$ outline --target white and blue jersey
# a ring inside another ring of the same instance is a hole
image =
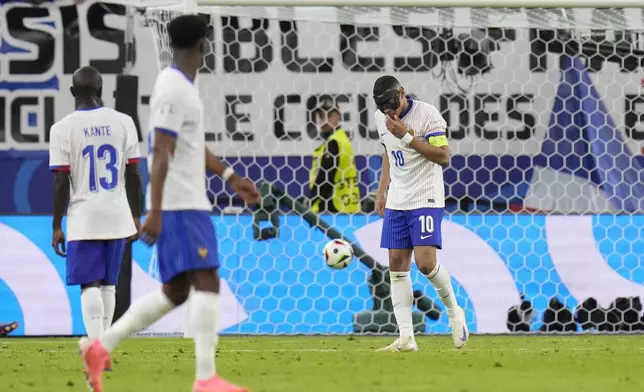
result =
[[[386,116],[378,110],[374,115],[382,144],[385,148],[388,157],[391,182],[388,189],[385,215],[381,240],[381,247],[391,249],[410,249],[417,246],[434,246],[440,249],[442,245],[441,225],[445,203],[445,192],[443,178],[443,167],[428,160],[388,131],[386,127]],[[447,146],[446,123],[435,106],[408,97],[408,108],[400,117],[416,138],[437,147]]]
[[[49,161],[50,170],[69,172],[71,191],[67,215],[67,283],[71,285],[86,284],[101,281],[108,285],[116,285],[126,238],[135,234],[136,230],[125,187],[125,168],[127,164],[137,162],[140,158],[138,135],[135,124],[131,117],[111,109],[99,106],[73,112],[52,126],[50,134]]]
[[[198,89],[192,80],[178,68],[173,65],[163,70],[157,77],[150,101],[151,115],[149,125],[150,132],[149,143],[152,152],[155,133],[164,133],[176,137],[175,148],[169,162],[167,176],[164,184],[162,202],[162,228],[157,243],[157,255],[161,279],[165,283],[172,281],[177,275],[192,270],[218,268],[217,249],[214,227],[209,215],[212,207],[206,195],[205,136],[202,104]],[[150,206],[150,193],[148,187],[147,198],[148,209]],[[152,168],[152,159],[150,155],[148,167]]]

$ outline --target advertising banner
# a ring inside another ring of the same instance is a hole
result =
[[[581,216],[577,217],[500,215],[496,216],[450,216],[443,224],[444,249],[439,252],[439,261],[450,271],[459,304],[464,307],[471,330],[478,333],[507,333],[508,309],[520,304],[522,295],[533,304],[534,316],[528,325],[535,332],[543,325],[543,316],[554,297],[571,311],[588,298],[594,298],[602,308],[609,308],[617,297],[644,297],[644,273],[640,265],[644,247],[644,216]],[[310,229],[301,218],[294,216],[283,217],[279,239],[255,242],[252,238],[252,216],[213,217],[219,240],[222,284],[220,328],[222,333],[273,334],[352,333],[355,313],[371,310],[373,303],[368,282],[370,271],[355,260],[344,270],[333,270],[325,265],[321,255],[327,239],[318,229]],[[21,322],[17,335],[78,335],[84,333],[78,287],[65,287],[65,261],[51,250],[51,217],[0,217],[0,320]],[[387,252],[378,246],[382,222],[380,218],[361,216],[325,216],[326,220],[358,244],[379,263],[387,264]],[[159,286],[153,249],[137,242],[134,247],[132,300]],[[177,309],[149,329],[145,333],[185,333],[184,309]],[[437,303],[441,303],[427,280],[412,266],[413,286]],[[446,315],[444,311],[438,321],[427,320],[426,333],[445,333],[449,331]]]
[[[560,80],[559,56],[565,37],[555,36],[544,21],[522,11],[501,17],[492,11],[420,9],[412,13],[366,10],[347,24],[340,11],[327,9],[313,15],[300,8],[289,14],[257,13],[214,7],[210,18],[213,28],[208,55],[198,81],[206,106],[207,139],[215,149],[234,156],[301,155],[303,151],[311,151],[321,142],[311,119],[311,110],[323,99],[332,99],[341,109],[357,154],[378,154],[382,152],[373,120],[372,84],[378,76],[388,73],[397,75],[407,92],[438,107],[447,119],[451,150],[456,154],[494,154],[532,156],[538,154],[547,131]],[[46,150],[49,126],[74,108],[68,91],[73,71],[85,63],[97,67],[104,75],[106,105],[112,106],[115,77],[125,66],[124,28],[126,23],[124,6],[90,2],[79,5],[38,8],[14,2],[0,7],[0,70],[0,149]],[[644,135],[641,123],[644,99],[640,90],[644,75],[639,63],[623,53],[638,49],[638,35],[627,31],[642,29],[642,9],[613,11],[571,10],[568,14],[577,34],[607,46],[607,53],[585,56],[593,82],[618,132],[632,151],[639,152]],[[147,104],[159,66],[157,48],[167,48],[169,40],[165,27],[168,18],[145,18],[137,13],[135,24],[135,60],[133,74],[139,76],[140,116],[146,124]],[[444,26],[448,24],[454,37],[464,34],[476,41],[480,32],[489,39],[488,65],[470,77],[458,76],[463,85],[444,83],[446,72],[462,73],[461,55],[446,57]],[[487,25],[500,27],[486,32]]]

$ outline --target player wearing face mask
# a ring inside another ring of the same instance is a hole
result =
[[[311,210],[316,213],[360,213],[360,194],[358,186],[357,171],[355,164],[354,154],[350,139],[345,131],[341,126],[342,115],[338,109],[327,103],[318,108],[313,114],[321,136],[324,141],[314,152],[310,175],[310,185],[309,200]]]

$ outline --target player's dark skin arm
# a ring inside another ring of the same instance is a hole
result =
[[[69,172],[65,171],[56,171],[54,176],[53,193],[53,229],[62,229],[62,220],[69,201],[70,185],[70,181]]]
[[[385,151],[382,157],[382,166],[379,184],[376,193],[376,201],[375,205],[376,211],[381,217],[384,217],[385,207],[386,203],[385,194],[389,186],[391,181],[390,172],[390,164],[389,157],[385,146]]]
[[[228,166],[221,161],[218,157],[211,153],[209,149],[205,147],[206,168],[210,171],[217,175],[217,176],[222,177],[225,170]],[[230,177],[229,181],[233,180],[233,177],[239,177],[237,173],[235,173]]]
[[[331,200],[333,193],[333,179],[338,166],[339,156],[339,148],[338,144],[334,139],[328,143],[325,153],[322,158],[320,167],[317,174],[313,187],[310,192],[311,205],[316,199],[320,199],[319,211],[335,212]]]
[[[125,184],[128,201],[137,230],[137,234],[129,238],[132,242],[138,238],[138,233],[140,230],[140,219],[142,211],[142,185],[140,175],[140,171],[138,162],[134,162],[126,165],[125,176]]]
[[[233,190],[235,192],[247,203],[253,205],[259,203],[261,197],[254,184],[247,179],[240,176],[236,173],[234,173],[226,180]],[[218,176],[223,177],[224,172],[228,167],[206,147],[205,152],[206,169],[212,172]]]
[[[168,170],[170,158],[174,151],[175,147],[176,137],[163,132],[155,131],[154,139],[152,167],[150,173],[150,193],[151,211],[161,211],[162,201],[162,193]]]
[[[54,175],[53,192],[53,222],[52,226],[54,233],[52,244],[57,254],[64,257],[66,252],[65,237],[62,228],[62,220],[69,202],[70,186],[70,179],[68,171],[56,171]]]
[[[409,146],[419,153],[424,157],[429,160],[445,168],[449,163],[450,156],[448,146],[436,147],[431,145],[427,143],[423,143],[420,139],[414,138]]]
[[[150,172],[150,209],[146,218],[145,224],[142,230],[141,238],[146,244],[151,245],[155,243],[161,231],[161,216],[162,198],[164,185],[167,175],[170,157],[174,153],[176,139],[175,136],[159,131],[155,131],[152,162],[152,166]]]

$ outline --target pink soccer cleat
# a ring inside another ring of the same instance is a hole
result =
[[[207,380],[198,380],[194,382],[193,387],[193,392],[251,392],[248,388],[235,385],[231,383],[216,375],[211,378]]]
[[[108,357],[106,362],[105,365],[104,370],[107,371],[113,371],[111,361],[109,357]]]
[[[94,392],[102,392],[102,374],[110,360],[108,351],[102,345],[99,340],[90,341],[86,338],[81,338],[79,342],[80,353],[83,360],[85,374],[89,388]]]

